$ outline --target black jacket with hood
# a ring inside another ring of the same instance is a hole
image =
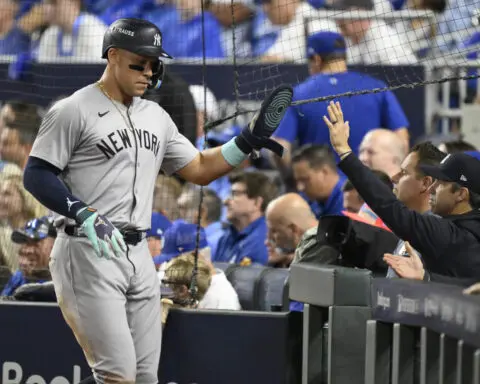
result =
[[[339,167],[346,175],[367,204],[398,237],[408,242],[421,253],[425,268],[429,271],[431,280],[436,280],[436,274],[463,279],[463,286],[480,280],[480,210],[475,209],[465,214],[452,216],[443,218],[432,215],[423,215],[407,208],[393,193],[371,170],[362,164],[354,154],[350,154],[339,163]],[[457,279],[447,279],[446,280],[459,283]]]

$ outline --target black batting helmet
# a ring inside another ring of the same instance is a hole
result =
[[[164,66],[160,59],[165,58],[172,59],[172,56],[165,52],[162,47],[163,43],[162,34],[159,28],[151,22],[145,20],[133,18],[123,18],[117,20],[111,24],[104,35],[102,51],[102,58],[107,58],[109,48],[120,48],[142,56],[156,57],[158,60],[157,64],[153,70],[152,83],[150,88],[159,88],[164,72]],[[141,68],[131,68],[141,70]]]

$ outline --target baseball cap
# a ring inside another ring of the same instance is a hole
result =
[[[154,262],[158,265],[168,261],[183,253],[195,250],[197,242],[197,231],[198,227],[196,224],[192,224],[181,221],[176,221],[164,232],[164,244],[161,255],[154,257]],[[199,241],[198,248],[201,249],[208,246],[205,230],[200,227]]]
[[[436,166],[432,165],[419,165],[423,173],[436,179],[443,181],[456,183],[476,193],[480,193],[480,183],[478,179],[478,175],[480,172],[480,161],[467,153],[454,153],[453,154],[449,154],[442,160],[440,164]]]
[[[307,58],[315,55],[346,54],[346,45],[344,37],[340,34],[336,32],[330,31],[323,31],[312,34],[308,37],[307,42]]]
[[[221,131],[214,131],[212,130],[207,133],[206,138],[207,143],[209,147],[216,147],[225,144],[233,138],[239,135],[241,131],[240,127],[236,125],[233,125]]]
[[[33,219],[27,222],[23,228],[17,229],[12,232],[11,239],[13,243],[22,244],[33,241],[39,241],[44,239],[48,237],[56,237],[57,232],[53,224],[53,219],[47,216],[42,217]]]
[[[155,237],[162,238],[165,232],[172,224],[168,218],[164,215],[161,213],[157,212],[153,212],[152,215],[151,223],[151,227],[147,232],[146,236],[149,237]]]

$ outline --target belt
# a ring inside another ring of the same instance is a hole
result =
[[[124,239],[125,243],[135,246],[144,239],[146,238],[147,231],[141,231],[129,229],[125,230],[119,230]],[[64,231],[67,235],[77,237],[86,237],[86,236],[81,227],[73,225],[68,225],[64,227]]]

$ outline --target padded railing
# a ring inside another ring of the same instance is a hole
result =
[[[313,383],[343,384],[350,383],[379,384],[480,384],[480,297],[463,294],[462,288],[441,284],[418,282],[401,279],[383,279],[371,278],[369,271],[327,266],[300,264],[292,266],[290,278],[290,299],[306,303],[304,312],[302,370],[302,384]]]
[[[321,266],[313,264],[301,263],[292,265],[289,279],[290,291],[290,299],[304,303],[303,322],[302,377],[302,384],[313,384],[326,383],[345,384],[360,383],[364,376],[365,362],[364,352],[365,348],[366,329],[365,324],[371,316],[370,301],[370,293],[372,276],[370,271],[332,266]]]
[[[380,383],[405,384],[409,383],[432,384],[463,383],[480,384],[480,297],[463,294],[462,288],[439,284],[418,282],[398,279],[374,279],[372,287],[372,320],[367,322],[366,366],[365,383],[375,384]]]

